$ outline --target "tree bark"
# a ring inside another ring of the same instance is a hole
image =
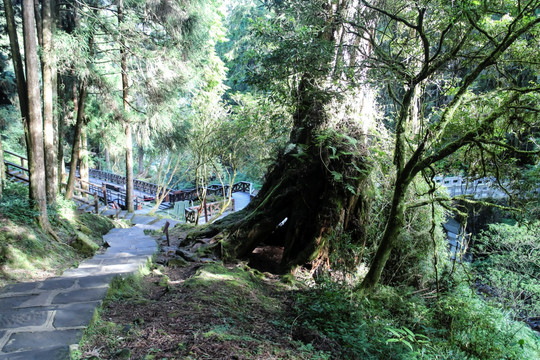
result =
[[[4,186],[5,178],[4,160],[3,155],[3,150],[1,138],[1,133],[0,136],[0,199],[2,198],[3,186]]]
[[[30,146],[32,156],[29,160],[30,182],[30,192],[40,213],[39,220],[40,225],[45,229],[50,229],[47,214],[46,186],[45,179],[45,164],[43,144],[43,125],[41,113],[41,99],[39,79],[39,66],[37,54],[36,31],[34,8],[33,0],[23,0],[23,26],[26,70],[27,81],[28,107]]]
[[[58,186],[58,166],[55,142],[54,109],[53,100],[53,65],[52,45],[53,17],[51,0],[44,0],[42,3],[42,71],[43,97],[43,113],[44,135],[45,164],[46,166],[46,186],[47,202],[51,204],[55,203]]]
[[[6,19],[7,28],[9,36],[13,66],[16,78],[17,88],[19,103],[25,136],[26,147],[27,151],[27,157],[30,163],[32,154],[30,150],[30,137],[28,129],[29,127],[28,123],[29,119],[28,112],[28,105],[27,84],[24,72],[24,68],[19,45],[15,22],[12,1],[10,0],[3,0]]]
[[[133,170],[133,153],[131,124],[128,120],[125,125],[126,145],[126,154],[125,152],[126,160],[126,206],[128,212],[134,212],[134,203],[133,199],[134,195],[133,177],[134,179]]]
[[[109,150],[106,148],[104,149],[105,159],[106,167],[106,171],[111,171],[111,163]]]
[[[34,0],[34,14],[37,33],[37,37],[39,46],[41,49],[43,45],[43,26],[40,8],[40,1],[38,0]],[[45,2],[49,0],[44,0]]]
[[[88,186],[87,182],[89,182],[89,163],[87,147],[87,133],[85,125],[81,129],[81,145],[79,149],[79,162],[80,178],[84,181],[81,186],[84,190],[88,190]]]
[[[144,150],[142,146],[139,146],[138,149],[138,154],[137,158],[138,164],[138,175],[141,176],[146,173],[145,169],[144,168]]]
[[[126,139],[125,151],[126,169],[126,207],[129,212],[134,212],[133,195],[133,145],[131,124],[129,120],[126,115],[124,128]],[[129,109],[128,96],[129,96],[128,89],[127,62],[127,54],[125,41],[120,37],[121,72],[122,80],[122,95],[124,115],[128,113]],[[123,0],[118,0],[118,23],[120,28],[123,21],[124,15],[124,11]]]
[[[79,158],[81,132],[84,125],[84,116],[86,97],[86,84],[81,83],[79,93],[78,107],[74,137],[74,141],[71,154],[70,169],[66,191],[66,199],[70,199],[73,197],[77,166]]]
[[[381,241],[374,258],[373,258],[368,272],[358,288],[359,292],[367,293],[371,292],[378,283],[387,262],[395,245],[398,237],[401,232],[405,222],[405,197],[408,186],[412,179],[397,179],[396,182],[389,217],[390,221],[388,221]]]

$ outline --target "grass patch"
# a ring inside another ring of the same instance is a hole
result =
[[[58,198],[57,204],[49,209],[49,219],[54,230],[60,239],[59,243],[43,232],[35,223],[36,213],[27,200],[28,194],[28,188],[15,183],[7,183],[0,205],[0,287],[16,282],[38,280],[53,276],[59,275],[66,269],[75,266],[86,257],[92,255],[97,247],[103,243],[102,235],[114,227],[114,223],[108,219],[92,214],[80,214],[75,211],[75,205],[71,202]],[[84,238],[88,245],[83,252],[74,248],[69,244],[75,243],[78,238]]]

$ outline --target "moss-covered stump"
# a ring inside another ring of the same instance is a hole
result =
[[[284,270],[294,266],[309,263],[315,268],[328,265],[328,255],[333,251],[332,247],[344,238],[353,243],[360,243],[364,241],[364,228],[368,211],[368,203],[363,195],[365,188],[369,186],[368,178],[369,166],[364,157],[364,149],[350,136],[333,131],[327,131],[311,138],[311,144],[290,144],[281,155],[275,167],[270,171],[264,184],[258,195],[246,208],[202,229],[191,232],[187,239],[193,242],[201,238],[211,238],[221,243],[221,254],[224,260],[229,261],[236,258],[245,258],[260,244],[283,246],[284,250],[281,265]]]

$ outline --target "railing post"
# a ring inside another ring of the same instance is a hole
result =
[[[166,236],[167,242],[167,246],[170,246],[170,241],[169,234],[168,230],[170,225],[169,221],[166,221],[166,223],[164,227],[164,230],[163,230]]]
[[[209,222],[208,221],[208,215],[207,208],[206,197],[205,197],[203,202],[205,218],[205,223]]]
[[[102,189],[104,200],[105,205],[108,206],[107,191],[107,189],[105,183],[102,183]]]
[[[93,196],[94,196],[94,200],[95,212],[97,214],[99,214],[99,200],[98,196],[97,191],[96,191]]]

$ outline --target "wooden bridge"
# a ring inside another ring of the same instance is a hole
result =
[[[73,196],[75,200],[87,206],[81,206],[86,210],[91,209],[98,214],[106,207],[111,207],[115,209],[126,209],[126,193],[125,189],[126,177],[114,173],[95,169],[89,169],[89,181],[84,181],[77,176],[76,181],[75,192],[82,196]],[[134,179],[134,202],[135,208],[141,210],[143,206],[148,206],[153,200],[158,191],[168,193],[160,207],[161,210],[172,208],[179,202],[183,203],[184,216],[187,222],[195,222],[200,216],[204,216],[205,222],[221,210],[222,202],[212,202],[196,206],[185,206],[186,202],[197,201],[204,188],[194,188],[177,190],[168,188],[164,189],[156,184]],[[11,160],[4,159],[6,175],[13,181],[29,183],[29,172],[27,158],[14,152],[4,151],[9,156]],[[244,207],[249,201],[254,189],[251,183],[242,181],[232,185],[232,193],[245,193],[248,198],[236,195],[228,209],[234,211]],[[212,185],[206,188],[207,195],[220,195],[225,196],[231,190],[229,185]],[[93,196],[92,200],[86,199],[85,195]]]

